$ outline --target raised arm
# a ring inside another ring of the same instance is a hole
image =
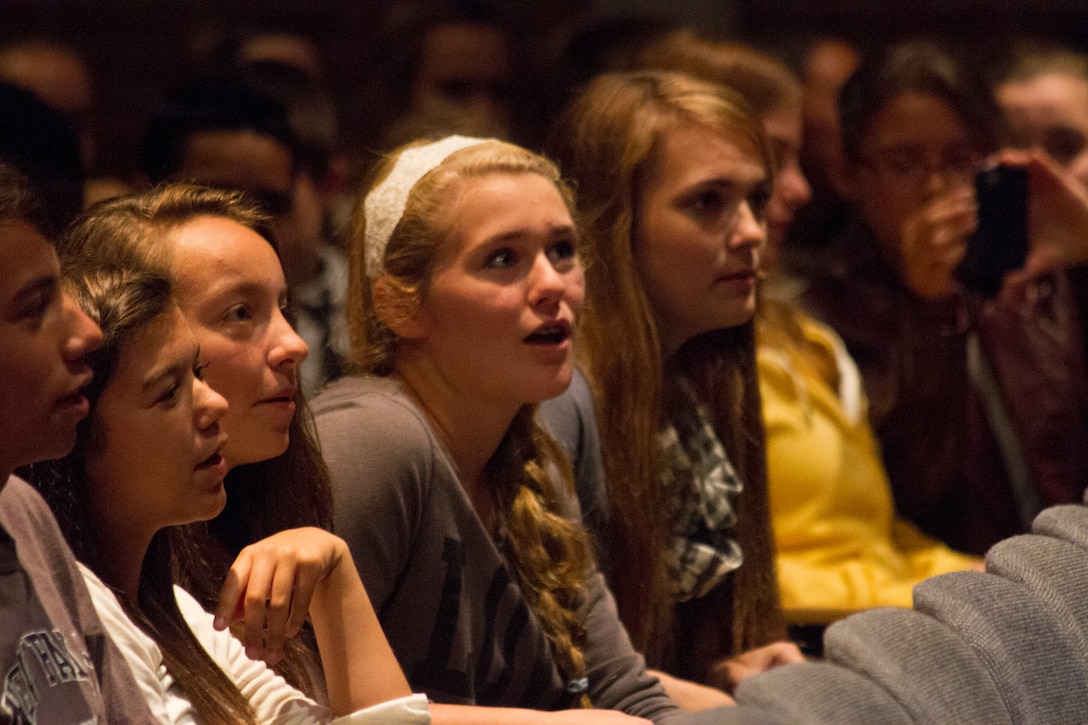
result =
[[[331,709],[337,716],[410,694],[410,688],[386,639],[346,544],[333,534],[317,528],[302,528],[280,532],[242,550],[226,578],[216,612],[216,627],[222,630],[238,619],[244,621],[246,655],[273,663],[282,657],[284,640],[297,634],[309,613],[321,653]]]

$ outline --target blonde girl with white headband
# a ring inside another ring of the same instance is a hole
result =
[[[434,722],[686,722],[630,646],[580,523],[568,465],[554,443],[533,421],[535,404],[563,393],[573,374],[572,334],[583,302],[584,281],[570,191],[550,161],[509,143],[452,136],[436,143],[409,146],[384,161],[357,211],[348,310],[355,375],[334,383],[313,402],[317,428],[332,481],[336,530],[349,544],[385,632],[413,688],[429,695]],[[589,707],[619,711],[585,713]]]

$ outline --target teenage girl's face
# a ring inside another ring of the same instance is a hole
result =
[[[149,534],[165,527],[211,519],[221,511],[226,501],[223,480],[228,468],[221,454],[227,439],[219,424],[228,407],[226,401],[199,378],[198,345],[179,309],[172,308],[129,341],[120,352],[114,375],[105,387],[91,415],[94,424],[104,437],[105,444],[89,456],[86,469],[92,482],[95,515],[105,519],[110,530]]]
[[[200,345],[202,361],[206,363],[205,380],[231,404],[222,424],[230,437],[225,454],[231,466],[266,460],[282,454],[289,444],[289,426],[295,410],[299,366],[307,355],[307,347],[285,317],[287,286],[279,260],[267,240],[245,226],[223,217],[202,215],[170,232],[176,297]]]
[[[716,130],[688,124],[674,127],[662,136],[639,189],[639,212],[636,223],[635,255],[642,281],[656,319],[665,355],[675,352],[685,341],[705,332],[739,325],[751,319],[756,307],[756,276],[765,235],[764,209],[770,193],[766,171],[755,149],[742,148]]]
[[[572,330],[584,299],[584,272],[577,255],[577,237],[570,213],[554,184],[538,174],[495,174],[461,181],[445,211],[442,226],[451,230],[438,254],[438,265],[416,320],[416,333],[408,343],[426,355],[447,384],[468,398],[515,406],[538,402],[561,394],[569,385],[573,366]]]

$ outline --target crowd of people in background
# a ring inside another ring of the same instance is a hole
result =
[[[986,551],[1031,527],[1046,509],[1083,502],[1088,483],[1088,55],[1053,42],[1017,42],[990,68],[963,50],[921,37],[861,45],[828,36],[766,46],[654,20],[585,27],[554,48],[524,48],[499,5],[452,3],[394,4],[371,49],[372,79],[350,104],[330,91],[319,39],[281,29],[222,34],[149,114],[131,173],[105,176],[93,116],[96,80],[76,48],[42,37],[0,46],[0,339],[13,354],[0,368],[0,566],[0,722],[162,722],[555,723],[600,722],[709,723],[781,721],[733,696],[774,669],[814,666],[829,626],[878,607],[912,608],[915,587],[941,575],[987,577]],[[996,216],[1020,250],[983,285],[965,273]],[[1020,180],[1019,194],[984,210],[977,183],[996,168]],[[369,137],[351,149],[343,142],[344,109],[364,107]],[[551,78],[526,76],[544,56],[565,61]]]

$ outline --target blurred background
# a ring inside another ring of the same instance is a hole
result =
[[[257,32],[284,32],[310,40],[319,69],[339,108],[341,138],[347,150],[371,147],[381,110],[368,90],[374,80],[382,35],[405,3],[382,0],[92,0],[0,0],[0,43],[36,38],[59,42],[76,50],[87,61],[94,84],[94,98],[81,113],[97,139],[91,174],[127,178],[135,166],[140,137],[151,109],[187,74],[242,38]],[[1055,40],[1083,50],[1088,40],[1088,4],[1082,0],[502,0],[497,5],[512,27],[517,53],[525,71],[518,94],[523,98],[520,140],[531,145],[572,86],[597,67],[616,62],[612,56],[652,32],[671,26],[692,26],[705,34],[753,42],[788,56],[792,47],[817,34],[839,36],[862,50],[908,35],[923,34],[948,39],[972,49],[983,64],[1013,40],[1028,37]]]

